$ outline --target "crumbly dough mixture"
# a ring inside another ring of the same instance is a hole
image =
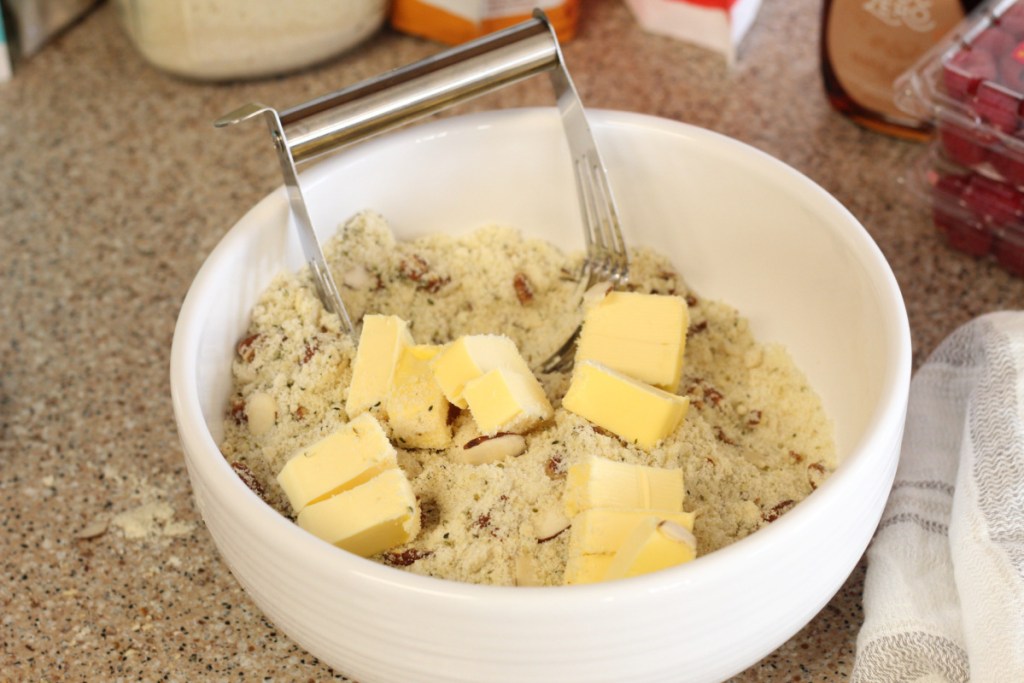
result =
[[[731,543],[770,523],[809,494],[835,467],[834,430],[815,393],[782,347],[758,344],[736,310],[690,291],[665,257],[643,249],[632,252],[631,285],[636,291],[679,294],[689,301],[690,319],[681,392],[692,399],[689,413],[679,429],[648,453],[622,441],[559,406],[569,382],[568,373],[538,374],[555,408],[554,421],[526,435],[528,449],[521,456],[495,464],[471,465],[454,461],[450,454],[478,434],[466,410],[454,418],[455,439],[450,451],[403,450],[398,443],[399,463],[408,476],[421,504],[422,531],[412,543],[380,555],[377,560],[421,574],[481,584],[561,584],[569,532],[547,537],[560,527],[565,470],[589,454],[626,462],[683,469],[687,497],[683,509],[696,512],[695,534],[701,556]],[[417,343],[446,343],[463,334],[503,333],[512,338],[532,367],[547,357],[579,322],[573,296],[581,255],[566,255],[542,240],[526,240],[514,229],[490,226],[463,237],[435,234],[397,243],[383,217],[367,212],[352,218],[324,250],[354,321],[366,313],[391,313],[408,320]],[[278,275],[257,304],[233,365],[234,393],[229,406],[222,452],[248,484],[284,516],[293,516],[275,477],[292,453],[332,432],[348,420],[344,407],[355,351],[354,341],[340,332],[338,318],[322,309],[307,271]]]

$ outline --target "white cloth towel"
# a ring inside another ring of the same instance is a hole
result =
[[[921,682],[1024,682],[1024,311],[987,314],[961,327],[945,340],[912,379],[905,434],[895,483],[876,534],[867,552],[868,564],[863,597],[865,620],[858,637],[852,683]]]

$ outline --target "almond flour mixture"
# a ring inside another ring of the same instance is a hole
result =
[[[818,398],[782,347],[758,344],[735,309],[692,293],[665,257],[644,249],[632,252],[630,287],[637,291],[685,296],[691,313],[680,393],[690,396],[691,407],[680,428],[647,453],[559,407],[571,376],[560,373],[538,375],[556,411],[553,421],[525,435],[528,447],[522,455],[492,464],[475,465],[459,462],[459,450],[478,435],[468,411],[452,414],[455,441],[447,450],[396,449],[421,505],[422,531],[412,542],[375,558],[411,572],[466,582],[505,585],[560,585],[565,565],[569,521],[561,510],[566,468],[587,455],[598,455],[623,462],[683,469],[687,495],[684,510],[696,512],[695,532],[700,556],[719,549],[769,524],[809,494],[835,467],[834,432]],[[354,321],[367,313],[394,314],[408,321],[417,343],[445,343],[465,334],[502,333],[512,338],[532,367],[548,356],[575,327],[579,313],[571,309],[581,255],[566,255],[542,240],[527,240],[511,228],[487,227],[461,238],[438,233],[407,242],[396,242],[384,219],[368,212],[352,219],[324,250]],[[278,275],[258,302],[233,364],[234,387],[221,451],[243,479],[282,515],[293,515],[275,477],[292,453],[337,429],[349,419],[344,407],[356,342],[340,332],[338,318],[322,309],[308,271]]]

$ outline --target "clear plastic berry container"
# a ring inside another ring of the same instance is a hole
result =
[[[990,257],[1002,267],[1016,276],[1024,277],[1024,194],[1019,187],[1012,185],[982,169],[963,166],[949,159],[940,141],[935,141],[919,168],[919,182],[915,185],[921,198],[930,205],[934,225],[947,244],[953,248],[977,257]]]
[[[896,105],[915,116],[933,122],[936,136],[920,172],[922,196],[930,202],[935,225],[950,246],[976,256],[990,255],[1007,270],[1024,277],[1024,0],[988,0],[966,17],[961,24],[895,82]]]

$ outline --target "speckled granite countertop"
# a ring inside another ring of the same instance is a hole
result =
[[[438,45],[384,31],[363,47],[319,68],[285,78],[227,85],[188,83],[165,76],[141,61],[120,30],[112,6],[104,5],[29,62],[0,92],[0,504],[0,680],[319,680],[340,677],[278,632],[250,602],[219,558],[194,507],[172,417],[167,374],[169,350],[177,309],[197,268],[228,227],[281,181],[264,131],[258,125],[218,134],[210,124],[217,116],[251,99],[285,107],[439,51]],[[1022,305],[1024,281],[942,246],[925,211],[913,205],[901,178],[924,148],[861,130],[829,109],[821,90],[817,52],[818,3],[813,0],[777,0],[765,4],[732,72],[716,54],[641,32],[620,0],[587,0],[579,38],[565,47],[566,60],[588,106],[644,112],[689,122],[734,136],[790,163],[838,197],[867,227],[890,261],[908,302],[916,365],[956,326],[982,313]],[[819,615],[790,641],[736,681],[835,681],[849,677],[861,614],[863,563]],[[551,103],[546,84],[535,79],[472,103],[472,109]]]

